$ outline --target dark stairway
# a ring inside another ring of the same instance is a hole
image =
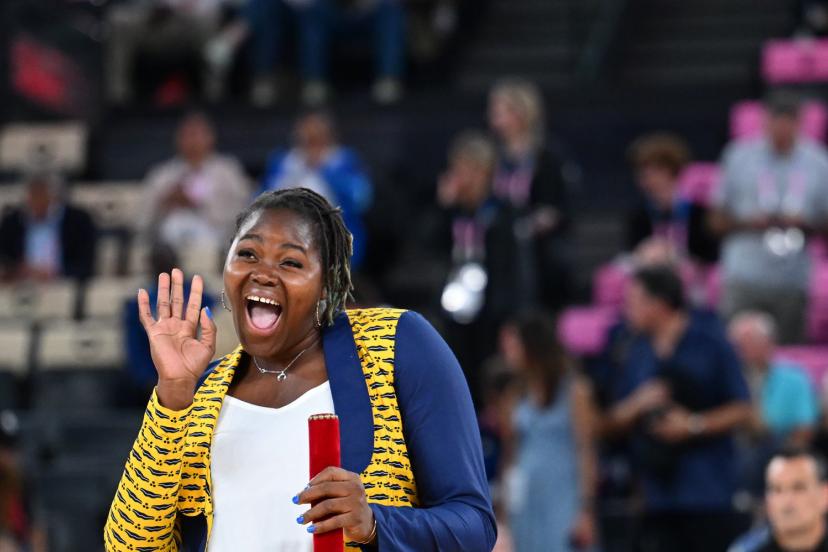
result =
[[[488,11],[467,50],[455,81],[461,90],[478,91],[487,89],[497,79],[504,76],[520,76],[533,80],[543,87],[549,89],[565,88],[572,83],[578,60],[587,36],[591,18],[598,4],[597,0],[492,0],[489,4]]]
[[[793,2],[776,0],[630,0],[626,19],[629,23],[626,35],[626,48],[620,70],[621,84],[633,86],[699,87],[725,87],[736,90],[748,90],[759,82],[759,63],[762,44],[769,38],[788,36],[793,29]]]

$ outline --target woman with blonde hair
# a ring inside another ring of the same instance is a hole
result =
[[[567,192],[577,178],[578,168],[570,162],[565,162],[560,150],[546,135],[544,103],[540,90],[534,83],[521,79],[506,79],[497,83],[490,92],[488,117],[490,127],[498,142],[499,158],[493,184],[494,195],[515,210],[518,220],[516,232],[526,246],[526,265],[523,297],[517,298],[521,307],[527,308],[540,302],[545,308],[556,309],[564,305],[567,294],[566,266],[563,239],[567,225]]]

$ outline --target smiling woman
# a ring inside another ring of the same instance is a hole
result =
[[[157,315],[153,317],[146,291],[139,291],[139,309],[159,378],[111,508],[104,532],[107,551],[310,551],[313,535],[342,528],[349,549],[415,551],[492,550],[496,535],[477,426],[467,385],[453,354],[432,327],[417,313],[394,309],[349,310],[351,238],[338,211],[317,194],[302,188],[265,193],[238,217],[236,235],[225,262],[223,302],[231,312],[241,344],[233,353],[208,366],[215,349],[216,332],[209,309],[201,309],[202,279],[195,275],[185,309],[182,271],[159,275]],[[341,423],[342,468],[327,468],[308,483],[308,415],[335,411]]]

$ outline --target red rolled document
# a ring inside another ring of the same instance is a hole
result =
[[[332,466],[341,468],[339,419],[335,414],[316,414],[309,417],[308,423],[309,431],[309,458],[310,478],[313,478],[326,468]],[[314,552],[344,552],[344,530],[341,529],[313,536]]]

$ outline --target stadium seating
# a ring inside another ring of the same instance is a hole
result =
[[[46,321],[63,320],[72,318],[76,312],[78,293],[78,287],[75,282],[64,280],[35,285],[26,284],[0,287],[0,320],[4,319],[14,321]]]

